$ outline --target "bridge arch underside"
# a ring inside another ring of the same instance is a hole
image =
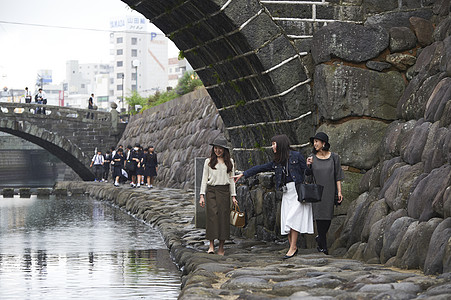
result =
[[[24,131],[22,127],[18,124],[15,126],[4,127],[6,126],[0,126],[0,131],[22,138],[35,144],[45,149],[58,158],[67,165],[75,172],[79,175],[82,180],[89,181],[94,180],[94,175],[89,168],[89,159],[85,157],[80,149],[70,141],[63,137],[57,135],[33,125],[28,124],[27,128],[29,132]]]
[[[258,0],[238,1],[216,0],[193,0],[189,1],[169,0],[122,0],[133,9],[141,13],[166,34],[177,46],[193,67],[206,87],[220,113],[226,128],[226,133],[232,144],[239,167],[247,167],[249,160],[256,164],[267,159],[267,153],[260,147],[270,145],[270,139],[274,134],[286,133],[290,138],[293,145],[308,143],[307,139],[313,132],[313,105],[310,84],[311,78],[301,59],[307,54],[299,51],[296,44],[288,38],[283,29],[276,23],[268,10]]]

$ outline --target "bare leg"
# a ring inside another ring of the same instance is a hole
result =
[[[208,253],[214,253],[214,240],[210,240],[210,244],[209,246]]]
[[[219,240],[219,242],[218,255],[219,255],[223,256],[224,254],[224,246],[225,240]]]
[[[297,249],[297,245],[296,244],[297,242],[298,232],[292,229],[290,229],[290,233],[288,234],[288,238],[290,245],[290,247],[287,253],[286,254],[287,256],[291,256],[295,253]]]

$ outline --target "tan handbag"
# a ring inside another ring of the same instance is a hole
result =
[[[238,205],[234,205],[234,206],[230,213],[230,224],[236,227],[244,227],[245,225],[245,214],[244,212],[240,212],[239,206]]]

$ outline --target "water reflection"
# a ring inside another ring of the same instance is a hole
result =
[[[180,274],[172,262],[160,234],[147,225],[108,204],[83,197],[76,197],[39,199],[35,197],[29,198],[0,198],[0,299],[53,299],[57,298],[86,299],[137,299],[176,299],[180,291]]]

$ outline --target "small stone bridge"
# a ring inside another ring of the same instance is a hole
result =
[[[54,155],[69,166],[84,180],[93,180],[94,176],[89,167],[91,160],[96,148],[105,151],[112,146],[116,145],[121,136],[126,124],[118,123],[118,115],[116,111],[108,112],[89,110],[95,116],[91,119],[86,118],[88,110],[45,105],[46,114],[35,114],[38,105],[21,103],[0,103],[0,131],[22,138],[40,146]]]

